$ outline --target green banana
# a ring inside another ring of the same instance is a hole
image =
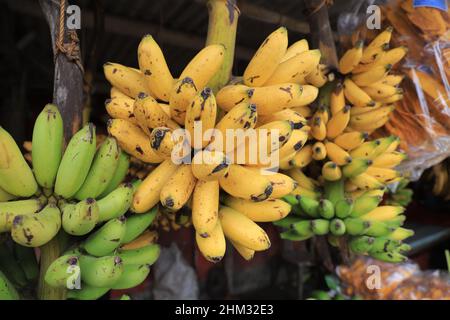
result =
[[[303,236],[299,235],[296,231],[292,230],[288,230],[281,233],[280,234],[281,239],[293,241],[301,241],[309,239],[313,235],[312,233],[309,235]]]
[[[37,118],[34,126],[32,140],[32,162],[34,174],[38,184],[44,188],[53,188],[58,170],[61,161],[63,148],[63,120],[56,105],[51,104],[47,104]]]
[[[17,287],[22,287],[26,285],[28,281],[27,282],[26,276],[24,272],[18,263],[9,247],[4,243],[0,245],[0,269],[5,273],[6,277],[12,281]]]
[[[304,212],[309,216],[313,218],[318,218],[320,217],[319,210],[319,201],[303,196],[299,199],[300,206],[303,211]]]
[[[11,229],[14,218],[18,215],[26,215],[38,212],[42,209],[44,204],[41,199],[28,199],[26,200],[20,200],[0,203],[0,233],[8,231]]]
[[[336,203],[335,208],[336,216],[339,218],[343,219],[349,216],[350,216],[353,206],[353,201],[351,198],[348,198],[341,200]]]
[[[340,236],[345,234],[346,230],[346,226],[343,220],[337,218],[330,220],[330,224],[329,228],[331,233],[336,236]]]
[[[141,265],[124,265],[124,269],[122,274],[118,281],[111,287],[115,290],[123,289],[127,289],[135,287],[145,281],[150,272],[150,266],[145,264]]]
[[[90,123],[86,125],[73,136],[68,145],[61,160],[56,179],[55,188],[55,193],[60,196],[66,199],[73,197],[83,184],[89,172],[96,150],[96,141],[95,126]]]
[[[74,197],[79,200],[83,200],[87,198],[97,198],[108,186],[113,177],[118,164],[119,156],[119,148],[116,140],[112,137],[108,137],[101,145],[96,153],[88,174],[84,182],[81,187],[76,193]]]
[[[18,263],[21,267],[28,281],[32,281],[36,279],[39,275],[39,268],[36,257],[35,252],[33,248],[29,248],[13,243],[13,249],[14,255]]]
[[[349,235],[353,235],[356,236],[365,234],[365,233],[371,225],[371,222],[362,220],[357,218],[346,218],[344,221],[346,229],[346,231]]]
[[[301,236],[306,237],[314,235],[313,231],[312,230],[311,220],[303,220],[292,224],[292,228],[297,234]]]
[[[386,137],[377,139],[379,142],[379,143],[376,147],[373,153],[371,154],[370,159],[373,159],[384,153],[392,143],[397,142],[399,139],[399,137],[391,135],[391,136]]]
[[[80,236],[88,233],[93,230],[99,218],[99,210],[98,203],[92,198],[88,198],[88,199],[81,201],[76,204],[64,204],[62,207],[62,227],[68,234]]]
[[[19,148],[11,135],[4,129],[0,125],[0,188],[12,195],[20,197],[29,197],[35,194],[38,190],[38,185],[35,179],[32,171],[23,156]]]
[[[299,200],[296,196],[292,195],[288,194],[290,195],[283,196],[282,199],[286,202],[290,204],[291,206],[295,206],[298,205],[299,201]]]
[[[4,202],[16,199],[17,197],[7,192],[1,188],[0,189],[0,202]]]
[[[47,284],[53,287],[68,288],[74,288],[76,284],[77,278],[77,270],[79,267],[79,261],[78,256],[72,255],[63,255],[52,262],[46,271],[44,279]]]
[[[350,151],[350,156],[354,159],[358,158],[365,159],[373,159],[374,157],[375,151],[377,147],[381,143],[379,139],[376,140],[368,141],[361,144],[361,145],[354,149]]]
[[[385,222],[379,221],[370,221],[370,227],[363,233],[366,235],[374,237],[379,237],[388,235],[389,233],[393,231],[393,228],[389,227]]]
[[[158,211],[155,205],[149,212],[141,214],[135,214],[129,217],[126,223],[125,234],[122,240],[122,243],[127,243],[132,241],[145,231],[150,225],[156,217]]]
[[[342,167],[342,173],[344,177],[349,178],[355,177],[365,172],[372,163],[372,160],[363,158],[353,158],[351,162],[348,164]]]
[[[97,204],[99,209],[99,222],[106,221],[120,216],[125,214],[131,205],[133,198],[133,186],[129,183],[119,185],[119,186],[102,199],[98,200]]]
[[[43,209],[37,213],[29,215],[18,215],[14,218],[11,230],[11,236],[15,242],[21,245],[29,247],[35,247],[42,246],[53,238],[58,232],[61,226],[61,214],[59,208],[54,203],[50,203]]]
[[[353,238],[349,242],[349,248],[350,248],[352,252],[359,254],[364,254],[368,252],[372,249],[375,239],[375,238],[367,236],[361,236]]]
[[[121,216],[121,217],[110,220],[94,233],[89,236],[84,243],[83,247],[85,251],[94,256],[103,256],[115,250],[122,242],[123,238],[125,234],[126,226],[126,220],[125,216]]]
[[[324,219],[313,219],[315,220],[311,220],[311,228],[312,232],[316,235],[324,235],[328,234],[329,230],[329,226],[330,224],[328,220]]]
[[[407,257],[406,257],[399,253],[394,251],[390,252],[372,252],[371,251],[370,256],[378,260],[394,263],[403,262],[407,261]]]
[[[99,288],[109,288],[116,283],[121,276],[123,271],[123,265],[120,257],[116,256],[105,256],[97,258],[90,256],[82,255],[79,259],[80,266],[81,272],[81,280],[87,284],[91,286]]]
[[[18,300],[20,299],[19,295],[17,291],[13,285],[8,279],[2,271],[0,269],[0,300]]]
[[[141,264],[151,265],[157,260],[160,254],[160,246],[156,244],[152,244],[141,248],[121,251],[118,255],[121,259],[124,265],[143,265]]]
[[[375,196],[369,196],[361,195],[363,196],[359,197],[354,201],[353,208],[350,215],[355,218],[360,217],[371,211],[377,207],[381,201],[383,197]]]
[[[102,198],[106,196],[118,187],[120,183],[124,180],[128,172],[129,166],[130,164],[129,157],[125,152],[121,151],[120,150],[117,166],[114,172],[114,174],[108,185],[104,191],[100,194],[98,198]]]
[[[81,289],[79,290],[73,289],[75,290],[69,290],[67,294],[67,298],[69,299],[82,300],[94,300],[98,299],[106,294],[110,289],[109,287],[94,287],[84,283],[81,284]]]
[[[284,218],[274,222],[272,223],[276,226],[288,229],[293,227],[292,226],[293,224],[303,220],[302,218],[295,216],[293,216],[289,215]]]
[[[331,201],[333,205],[337,205],[335,204],[340,200],[344,199],[344,181],[345,180],[342,179],[335,181],[326,181],[324,186],[325,198]]]
[[[410,251],[412,247],[409,244],[403,243],[399,245],[396,249],[396,251],[401,252],[399,253],[406,252]]]
[[[392,232],[386,236],[387,238],[395,240],[405,240],[405,239],[414,235],[414,231],[410,229],[407,229],[400,227],[398,228],[397,228]]]
[[[330,200],[326,199],[321,199],[319,202],[319,208],[318,208],[320,216],[326,219],[331,219],[334,217],[335,213],[335,209],[333,204]]]
[[[370,250],[370,252],[376,252],[383,251],[388,252],[396,250],[402,244],[401,241],[396,240],[392,240],[385,237],[376,237]]]

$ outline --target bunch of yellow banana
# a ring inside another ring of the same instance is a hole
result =
[[[404,76],[399,75],[389,74],[394,65],[404,58],[408,51],[406,47],[389,48],[389,44],[393,30],[393,27],[389,27],[376,36],[365,48],[362,41],[356,42],[355,47],[346,51],[339,61],[339,70],[343,75],[347,75],[342,85],[344,97],[352,106],[350,113],[349,127],[355,131],[366,132],[370,133],[384,125],[389,119],[389,115],[393,111],[394,107],[393,103],[402,99],[403,93],[399,85]],[[345,104],[341,98],[341,105],[335,106],[335,110],[340,110]],[[333,115],[336,114],[331,110]]]

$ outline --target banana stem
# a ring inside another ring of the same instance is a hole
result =
[[[41,247],[40,248],[40,271],[38,289],[38,296],[39,300],[66,300],[66,290],[63,288],[55,288],[48,285],[44,280],[45,274],[50,264],[60,256],[60,252],[61,250],[59,237],[54,237],[51,241]]]
[[[213,91],[215,93],[222,87],[227,84],[231,77],[231,73],[233,64],[235,47],[236,34],[238,19],[240,12],[236,4],[236,0],[208,0],[207,5],[209,13],[209,19],[206,45],[217,44],[223,44],[226,50],[225,52],[224,61],[221,68],[217,74],[213,77],[208,85]]]

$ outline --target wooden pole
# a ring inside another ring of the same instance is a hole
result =
[[[52,43],[55,62],[54,75],[53,103],[58,106],[64,122],[64,135],[66,143],[70,139],[75,132],[79,130],[82,121],[83,99],[83,73],[79,65],[75,62],[74,57],[81,64],[80,53],[77,57],[72,54],[79,52],[79,48],[78,43],[74,42],[72,30],[72,38],[69,39],[69,32],[65,25],[65,19],[63,20],[64,24],[63,43],[71,41],[71,58],[61,52],[56,45],[58,40],[60,24],[60,6],[63,1],[47,0],[39,0],[40,5],[49,26]],[[42,300],[64,300],[66,295],[66,290],[62,288],[53,288],[47,285],[44,280],[46,271],[51,263],[60,256],[62,249],[58,237],[56,237],[40,248],[40,274],[38,288],[38,298]]]
[[[216,92],[222,87],[227,84],[230,79],[234,60],[236,35],[238,19],[240,12],[236,4],[236,0],[208,0],[207,5],[209,12],[209,19],[206,45],[217,44],[222,44],[225,46],[226,50],[222,66],[218,73],[213,77],[208,85]]]

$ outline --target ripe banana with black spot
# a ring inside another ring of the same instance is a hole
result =
[[[363,49],[364,41],[361,40],[356,42],[353,48],[346,51],[339,61],[339,70],[342,74],[346,74],[351,73],[354,68],[359,64],[363,55]]]
[[[241,199],[230,196],[226,196],[223,201],[225,205],[243,214],[253,221],[258,222],[271,222],[279,220],[284,218],[290,213],[291,209],[291,205],[283,200],[277,199],[270,199],[260,202],[255,202],[248,200]]]
[[[162,188],[160,195],[160,200],[163,206],[173,211],[177,211],[186,204],[190,197],[194,189],[197,180],[192,173],[191,166],[186,164],[181,164],[176,170],[170,177]]]
[[[221,223],[217,221],[217,222],[212,230],[210,230],[207,237],[205,237],[196,232],[196,242],[199,249],[202,254],[208,261],[216,263],[222,260],[226,250],[226,243],[224,233],[222,229]]]
[[[136,118],[134,114],[134,107],[135,99],[127,97],[115,98],[109,99],[105,101],[105,108],[107,112],[112,118],[119,119],[123,119],[131,122],[137,124]]]
[[[230,162],[224,153],[217,151],[201,150],[196,153],[193,158],[191,166],[192,172],[195,178],[206,181],[210,181],[217,180],[222,177],[227,173],[229,168]]]
[[[106,62],[103,66],[105,76],[112,86],[120,90],[121,92],[134,99],[141,93],[150,94],[150,91],[147,86],[146,82],[142,73],[138,70],[133,69],[117,63]]]
[[[345,98],[354,106],[361,107],[371,107],[375,106],[375,101],[362,89],[353,81],[349,78],[345,78],[343,85]]]
[[[193,193],[192,204],[192,221],[197,234],[201,237],[208,237],[218,223],[219,195],[219,182],[215,180],[211,181],[207,181],[197,180]]]

